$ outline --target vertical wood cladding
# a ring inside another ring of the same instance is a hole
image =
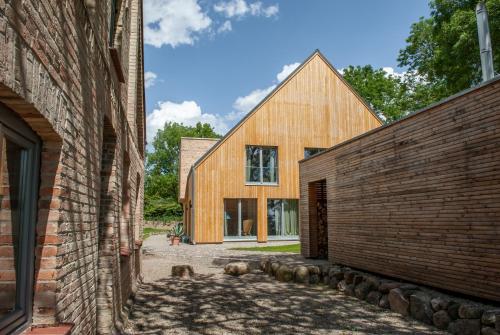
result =
[[[299,199],[299,160],[304,159],[304,148],[327,148],[370,130],[380,126],[380,122],[362,101],[330,66],[320,52],[316,52],[266,100],[226,137],[216,144],[215,150],[208,155],[194,168],[194,195],[186,193],[186,198],[191,199],[194,207],[193,215],[195,240],[199,243],[215,243],[224,241],[224,198],[240,199],[258,199],[257,238],[260,242],[267,242],[267,199]],[[278,147],[279,181],[277,185],[247,185],[245,175],[246,153],[245,149],[247,145]]]
[[[311,245],[308,232],[309,212],[309,182],[327,179],[329,260],[335,262],[436,287],[494,300],[500,301],[500,80],[489,83],[386,127],[381,128],[339,145],[324,153],[300,164],[302,249],[305,256],[311,256]]]

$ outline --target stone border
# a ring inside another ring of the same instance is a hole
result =
[[[446,330],[453,334],[468,335],[500,335],[500,307],[497,308],[459,298],[450,297],[444,294],[412,284],[388,279],[340,265],[327,265],[321,266],[302,264],[304,265],[292,265],[281,262],[275,258],[264,258],[260,264],[260,269],[264,272],[282,282],[292,282],[313,285],[324,284],[345,294],[359,299],[387,310],[391,310],[404,316],[408,316],[442,330]]]

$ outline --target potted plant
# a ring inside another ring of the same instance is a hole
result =
[[[179,245],[181,237],[183,234],[183,227],[182,223],[176,223],[172,229],[170,233],[171,243],[171,245]]]

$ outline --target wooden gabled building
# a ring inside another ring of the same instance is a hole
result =
[[[181,183],[182,202],[185,210],[184,221],[187,233],[193,243],[219,243],[229,240],[255,240],[261,242],[276,239],[298,239],[299,232],[298,213],[299,187],[299,160],[375,128],[382,123],[361,97],[357,94],[319,51],[315,51],[232,129],[189,167],[189,173]],[[188,161],[189,150],[181,150],[180,162]]]

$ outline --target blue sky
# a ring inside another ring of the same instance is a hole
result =
[[[428,0],[283,0],[265,1],[241,0],[144,0],[145,28],[145,67],[147,82],[146,92],[148,140],[152,139],[157,129],[167,121],[175,121],[190,125],[199,121],[211,123],[219,133],[224,133],[242,117],[290,72],[316,49],[320,49],[336,68],[341,69],[349,65],[363,65],[370,64],[376,67],[388,67],[387,71],[404,72],[397,65],[398,51],[403,48],[411,26],[420,16],[429,16]]]

